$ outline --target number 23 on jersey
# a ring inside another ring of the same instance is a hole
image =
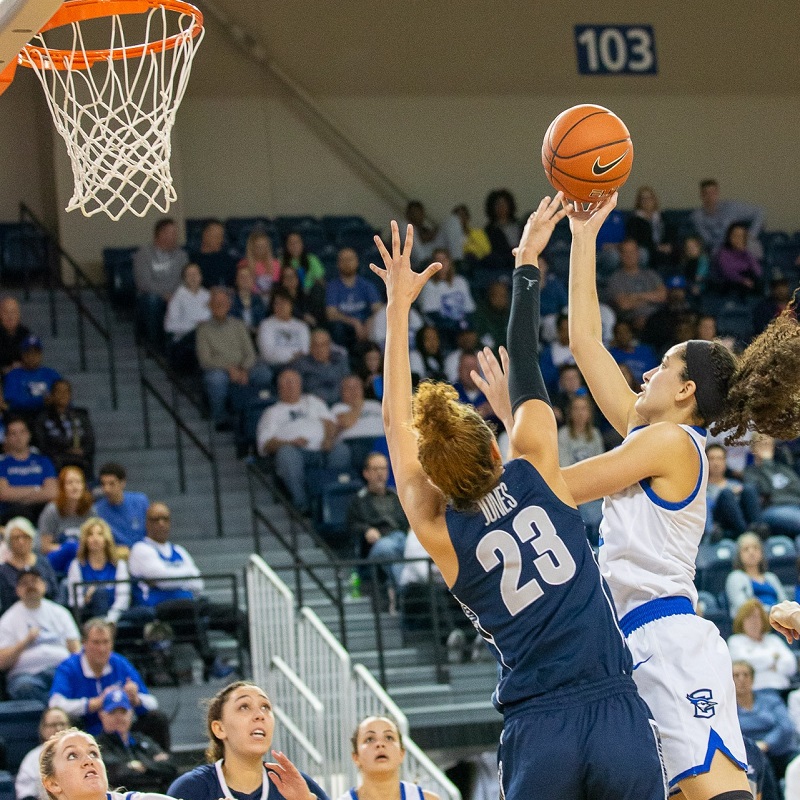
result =
[[[517,538],[507,531],[500,529],[493,530],[484,535],[476,549],[477,559],[487,573],[502,565],[502,574],[500,585],[502,599],[510,614],[514,617],[544,595],[544,591],[539,580],[532,578],[520,584],[523,560],[530,557],[527,547],[531,547],[533,554],[532,560],[542,581],[553,586],[564,584],[576,574],[576,564],[568,549],[557,533],[555,527],[544,509],[539,506],[527,506],[515,516],[512,525]]]

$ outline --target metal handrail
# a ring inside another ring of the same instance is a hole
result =
[[[182,494],[186,492],[186,476],[182,434],[188,437],[190,441],[208,462],[211,469],[217,537],[221,539],[224,535],[219,474],[216,457],[212,449],[204,444],[188,426],[179,413],[178,396],[175,384],[172,383],[173,396],[171,404],[167,401],[156,386],[143,373],[139,376],[142,393],[144,433],[145,433],[145,448],[150,449],[152,445],[149,410],[147,400],[148,393],[152,395],[165,412],[172,418],[175,428],[176,450],[180,490]]]
[[[63,281],[60,271],[53,263],[54,259],[48,258],[47,278],[51,317],[51,334],[57,337],[57,316],[53,288],[54,282],[74,304],[77,316],[80,371],[87,371],[85,320],[91,325],[99,336],[105,341],[108,354],[110,396],[113,409],[118,409],[118,391],[115,356],[113,342],[110,301],[98,285],[93,282],[71,255],[62,248],[57,237],[36,215],[24,202],[19,204],[20,223],[29,222],[44,235],[49,248],[61,259],[68,263],[76,277],[76,286],[70,286]],[[89,289],[101,303],[104,318],[102,323],[84,303],[81,297],[81,289]]]

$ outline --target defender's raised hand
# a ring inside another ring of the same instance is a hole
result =
[[[554,229],[556,224],[564,217],[567,212],[563,205],[564,196],[562,192],[558,192],[552,200],[549,196],[542,199],[536,211],[532,213],[525,224],[519,245],[514,251],[515,257],[515,268],[528,264],[536,264],[538,257],[547,245]]]
[[[570,228],[574,237],[589,236],[595,239],[603,224],[617,204],[618,195],[615,191],[613,195],[599,202],[586,205],[576,201],[563,200],[563,206],[569,219]]]
[[[513,425],[513,417],[508,385],[508,378],[509,358],[507,350],[502,345],[499,349],[501,364],[490,348],[486,347],[476,355],[483,375],[474,370],[471,371],[471,377],[480,391],[485,395],[495,414],[509,433]]]
[[[410,255],[413,245],[413,226],[408,225],[404,244],[401,248],[399,228],[397,222],[392,220],[391,224],[392,242],[392,254],[388,252],[382,240],[377,235],[373,238],[384,262],[385,270],[370,262],[370,269],[384,281],[387,291],[387,301],[389,305],[399,303],[410,308],[425,284],[442,266],[439,262],[432,263],[421,273],[413,272],[410,263]]]

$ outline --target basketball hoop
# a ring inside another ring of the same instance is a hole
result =
[[[153,206],[165,214],[176,197],[170,170],[171,134],[177,111],[186,88],[194,55],[204,33],[202,12],[184,0],[67,0],[34,38],[19,52],[18,63],[34,70],[42,85],[57,129],[67,146],[74,178],[74,193],[65,210],[79,209],[88,217],[102,211],[116,221],[126,210],[141,217]],[[127,40],[138,33],[141,39],[134,45]],[[109,46],[94,47],[98,42]]]

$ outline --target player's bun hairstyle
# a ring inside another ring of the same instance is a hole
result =
[[[459,402],[456,390],[448,383],[422,382],[413,399],[413,425],[418,435],[418,455],[421,466],[432,482],[459,512],[474,510],[477,501],[490,491],[498,481],[502,470],[502,465],[493,452],[496,442],[492,430],[472,407]]]
[[[714,372],[719,370],[721,379],[729,372],[726,400],[722,413],[712,420],[704,420],[706,424],[713,423],[711,430],[714,434],[729,431],[725,444],[742,441],[749,428],[778,440],[791,440],[800,436],[800,327],[794,298],[784,310],[744,351],[738,359],[729,355],[713,359]]]

